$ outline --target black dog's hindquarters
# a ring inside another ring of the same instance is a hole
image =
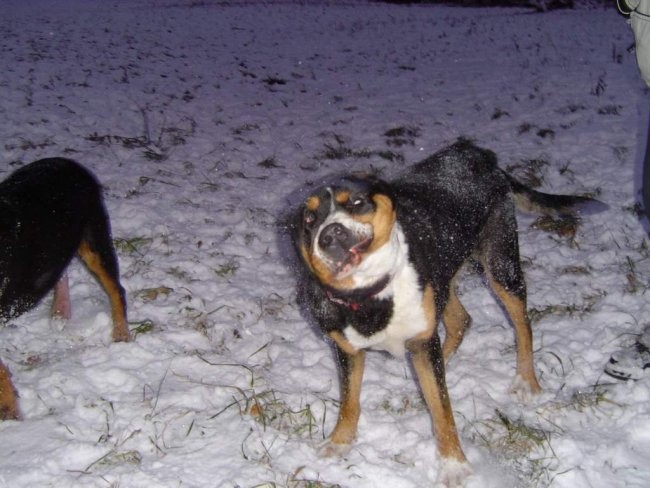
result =
[[[341,405],[337,423],[324,449],[325,454],[341,453],[355,438],[360,410],[359,402],[366,349],[380,349],[396,354],[409,353],[425,400],[431,415],[441,457],[448,462],[443,465],[442,481],[458,482],[469,472],[456,430],[445,380],[444,363],[457,348],[471,319],[457,297],[454,283],[458,270],[470,258],[480,264],[490,287],[503,305],[514,327],[517,347],[516,390],[521,393],[537,393],[540,388],[533,366],[532,334],[526,311],[526,288],[520,264],[513,194],[518,204],[526,204],[530,209],[560,212],[573,205],[590,201],[587,197],[557,196],[536,192],[518,183],[498,168],[495,154],[465,141],[460,141],[410,168],[398,179],[389,183],[372,177],[345,176],[337,178],[314,190],[298,211],[293,228],[295,244],[309,274],[303,291],[308,307],[321,328],[335,343],[341,379]],[[446,326],[445,344],[441,347],[437,330],[439,320]]]
[[[18,170],[0,184],[0,265],[0,317],[6,319],[18,316],[33,307],[55,286],[59,295],[67,292],[66,282],[57,285],[72,258],[77,254],[97,279],[109,297],[112,312],[114,341],[129,341],[129,333],[127,323],[125,294],[119,279],[119,268],[112,240],[109,219],[103,203],[100,185],[89,171],[74,161],[60,158],[38,160]],[[14,418],[18,415],[9,374],[0,362],[0,380],[6,377],[8,382],[0,381],[0,417]],[[65,302],[69,297],[56,296],[55,303]]]
[[[434,287],[438,315],[442,317],[447,332],[444,347],[444,356],[447,360],[459,345],[470,318],[455,294],[454,281],[456,273],[469,257],[481,264],[489,285],[504,307],[515,329],[517,349],[517,387],[536,394],[540,389],[533,367],[532,348],[532,335],[526,311],[526,287],[520,263],[516,218],[512,197],[511,179],[498,168],[495,154],[466,142],[459,142],[410,168],[404,176],[393,183],[399,213],[412,258],[421,278]]]

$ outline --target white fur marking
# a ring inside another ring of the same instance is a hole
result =
[[[383,330],[369,337],[359,334],[352,326],[347,326],[343,332],[346,338],[355,348],[362,349],[369,348],[385,350],[398,357],[405,356],[405,342],[409,339],[426,330],[428,325],[422,305],[423,293],[418,283],[417,273],[408,259],[408,246],[400,226],[395,224],[388,242],[361,263],[353,272],[352,276],[357,287],[371,286],[386,275],[391,276],[389,284],[375,297],[379,299],[393,297],[393,313],[389,322]]]
[[[351,444],[345,443],[334,443],[328,438],[316,446],[320,457],[341,457],[347,454],[351,449]]]
[[[459,461],[455,459],[448,458],[440,460],[440,470],[437,481],[437,486],[441,486],[447,488],[459,488],[465,486],[467,480],[472,474],[471,466],[466,461]]]

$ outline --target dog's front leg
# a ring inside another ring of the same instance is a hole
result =
[[[340,379],[340,407],[336,426],[320,450],[320,454],[324,456],[340,455],[347,451],[356,437],[358,422],[360,414],[360,393],[365,361],[365,352],[361,350],[352,350],[348,347],[342,347],[336,342],[336,349]]]
[[[430,412],[439,452],[443,462],[441,468],[440,481],[446,486],[462,486],[464,479],[470,474],[471,470],[460,445],[446,385],[443,355],[438,335],[434,332],[429,338],[417,338],[409,341],[407,345],[423,396]]]

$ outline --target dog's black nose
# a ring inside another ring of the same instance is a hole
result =
[[[332,223],[325,227],[321,232],[318,241],[320,248],[326,251],[338,248],[346,251],[355,243],[352,235],[346,227],[339,223]]]

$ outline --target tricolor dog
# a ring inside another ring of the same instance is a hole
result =
[[[129,341],[129,332],[127,324],[125,294],[119,280],[118,264],[112,241],[109,219],[102,200],[100,185],[89,171],[74,161],[60,158],[38,160],[21,168],[0,183],[0,320],[6,320],[17,316],[36,305],[51,289],[55,288],[53,314],[68,319],[71,311],[65,270],[76,253],[97,279],[107,294],[111,304],[113,323],[112,338],[116,341]],[[0,361],[0,419],[19,418],[16,394],[7,369]]]
[[[399,356],[408,351],[431,417],[440,455],[443,460],[443,481],[452,483],[467,476],[469,468],[458,438],[445,380],[445,362],[456,350],[470,321],[470,317],[457,297],[454,284],[456,273],[469,258],[475,260],[482,268],[486,281],[505,309],[514,327],[517,347],[515,388],[524,393],[535,393],[541,390],[533,365],[532,335],[526,309],[526,288],[520,262],[515,214],[515,203],[540,211],[559,214],[578,204],[596,201],[586,197],[546,194],[529,189],[498,168],[495,154],[463,139],[408,169],[402,176],[389,183],[374,177],[352,175],[336,178],[313,191],[302,203],[293,222],[293,238],[301,259],[308,271],[303,290],[306,303],[322,331],[332,339],[337,354],[341,383],[341,404],[337,422],[322,452],[327,455],[344,452],[355,439],[360,411],[360,397],[365,351],[369,349],[383,350]],[[441,320],[445,328],[445,341],[442,347],[436,329]]]

